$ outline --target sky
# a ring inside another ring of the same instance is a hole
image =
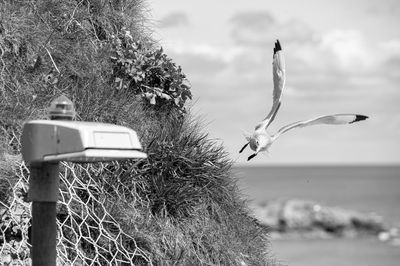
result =
[[[237,0],[148,0],[151,27],[154,31],[153,36],[176,63],[182,67],[192,86],[193,99],[191,113],[203,121],[204,129],[214,141],[224,146],[234,162],[239,165],[312,164],[400,164],[400,39],[400,0],[339,0],[335,1],[321,0],[282,0],[278,1],[262,0],[241,1]],[[246,142],[242,131],[252,132],[255,125],[265,117],[272,105],[272,50],[276,38],[281,41],[286,63],[286,85],[280,110],[269,129],[270,134],[289,123],[322,115],[342,113],[357,113],[369,116],[369,120],[345,126],[333,126],[323,125],[294,130],[284,134],[272,146],[268,155],[259,155],[249,162],[245,161],[252,152],[248,149],[241,154],[237,153]]]

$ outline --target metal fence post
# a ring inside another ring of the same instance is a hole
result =
[[[32,264],[34,266],[56,266],[56,260],[57,229],[56,222],[56,206],[58,198],[59,176],[59,163],[41,163],[30,166],[30,178],[29,197],[32,201],[32,229],[31,238],[32,248],[31,252]]]
[[[32,253],[31,257],[33,266],[56,266],[57,252],[56,250],[57,242],[56,205],[58,200],[59,184],[59,162],[43,162],[41,163],[35,163],[30,165],[30,175],[28,196],[32,202],[32,234],[31,232]],[[75,117],[75,112],[73,104],[69,99],[64,96],[60,96],[50,104],[49,115],[51,120],[71,120]]]

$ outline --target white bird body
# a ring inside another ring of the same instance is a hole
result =
[[[273,56],[273,81],[274,85],[273,96],[273,104],[269,113],[255,128],[253,134],[246,136],[247,142],[239,152],[240,153],[249,145],[250,147],[255,153],[249,156],[248,161],[255,157],[258,153],[268,151],[273,142],[284,133],[292,129],[321,124],[337,125],[342,124],[349,124],[367,119],[367,116],[355,114],[339,114],[322,116],[312,119],[292,123],[279,129],[277,133],[270,135],[267,131],[268,126],[272,123],[281,105],[282,93],[285,85],[286,77],[284,58],[281,46],[278,39],[275,44]]]

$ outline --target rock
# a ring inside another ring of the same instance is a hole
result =
[[[388,231],[384,231],[379,233],[378,235],[378,239],[383,242],[388,242],[390,245],[395,246],[400,246],[399,229],[397,228],[392,228]]]
[[[385,242],[389,240],[390,238],[390,234],[387,232],[382,232],[378,234],[378,238],[380,241]]]
[[[284,232],[301,232],[312,233],[315,235],[324,235],[329,234],[339,236],[354,237],[361,234],[374,235],[378,235],[379,233],[388,231],[383,222],[381,217],[371,214],[366,214],[344,209],[331,207],[323,206],[311,201],[291,199],[289,200],[277,200],[265,203],[263,206],[258,206],[254,208],[254,213],[256,217],[261,223],[270,228],[271,231]],[[385,237],[384,233],[381,237]]]
[[[281,211],[280,220],[281,225],[286,227],[286,229],[307,230],[311,230],[313,225],[314,204],[311,202],[295,200],[289,200],[285,202]]]
[[[275,231],[279,231],[280,229],[280,221],[279,223],[280,214],[282,206],[281,207],[282,203],[277,201],[276,201],[266,204],[268,205],[261,206],[254,208],[254,213],[256,218],[263,224],[267,226],[272,230]]]

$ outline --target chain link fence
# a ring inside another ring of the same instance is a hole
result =
[[[121,170],[119,163],[115,162],[110,164],[82,165],[62,163],[60,167],[60,197],[57,206],[58,243],[57,248],[57,265],[152,265],[149,253],[138,246],[141,238],[135,236],[135,221],[143,219],[142,215],[135,210],[135,206],[147,204],[137,196],[135,186],[141,186],[140,182],[133,180],[128,184],[121,182],[121,178],[126,180],[128,171],[134,169],[134,165],[129,169]],[[1,161],[2,188],[9,194],[0,199],[0,265],[31,265],[29,236],[31,225],[31,204],[27,199],[29,170],[18,155]],[[124,220],[122,224],[115,217]],[[4,175],[12,175],[6,180]],[[115,175],[115,171],[121,173]]]

